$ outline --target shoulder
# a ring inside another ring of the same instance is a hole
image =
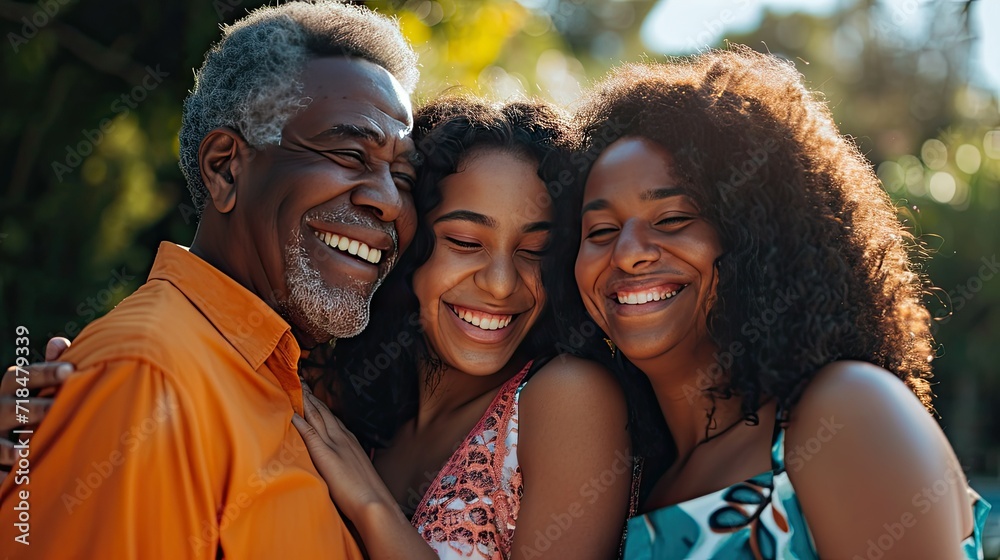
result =
[[[855,446],[865,446],[866,450],[880,455],[901,446],[930,451],[948,443],[930,413],[904,383],[891,372],[867,362],[853,361],[838,361],[823,367],[811,381],[792,412],[786,435],[788,445],[805,444],[824,429],[838,436],[838,449],[849,450]],[[829,460],[838,459],[832,454],[825,454]]]
[[[608,440],[609,444],[618,445],[622,439],[627,440],[627,408],[623,391],[613,374],[600,364],[570,356],[558,356],[538,370],[524,387],[519,400],[519,429],[522,446],[530,448],[536,443],[551,450],[563,445],[573,445],[572,441],[591,441]]]
[[[556,357],[540,368],[530,379],[522,390],[520,399],[521,407],[555,410],[565,407],[573,409],[587,408],[592,404],[598,404],[613,411],[619,407],[624,410],[625,399],[623,390],[612,372],[599,363],[564,354]]]
[[[904,514],[907,521],[921,520],[923,526],[935,526],[942,533],[933,537],[945,541],[957,536],[969,512],[964,474],[944,434],[932,416],[902,381],[890,372],[867,362],[842,361],[827,365],[819,371],[792,412],[786,432],[785,449],[786,468],[822,554],[832,556],[851,555],[852,547],[864,545],[864,539],[877,535],[887,521],[898,522]],[[919,538],[913,535],[898,545],[901,550],[918,545]],[[830,508],[835,502],[845,507]],[[934,496],[926,496],[929,488]]]
[[[143,285],[106,315],[95,320],[86,326],[61,359],[75,364],[78,370],[112,362],[127,362],[146,363],[169,375],[174,372],[189,371],[198,363],[198,350],[204,347],[206,333],[216,333],[214,328],[175,287],[166,281],[154,280]]]
[[[910,409],[919,410],[926,414],[926,410],[905,383],[890,371],[868,362],[849,360],[844,360],[831,363],[818,370],[802,396],[801,403],[806,406],[821,406],[825,404],[846,404],[850,402],[857,402],[859,398],[864,402],[880,401],[903,406]],[[915,403],[917,407],[911,407]]]

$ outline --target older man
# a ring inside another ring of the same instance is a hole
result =
[[[168,242],[161,245],[147,283],[110,313],[86,328],[63,357],[81,372],[67,381],[44,424],[30,440],[30,470],[7,477],[0,489],[0,541],[5,555],[14,558],[254,558],[287,557],[361,558],[359,552],[290,420],[294,412],[302,413],[302,393],[296,370],[301,348],[356,334],[367,325],[370,296],[413,236],[416,222],[410,190],[413,178],[409,93],[416,82],[415,56],[392,21],[361,8],[335,3],[293,3],[257,10],[225,31],[222,40],[209,51],[184,108],[179,159],[202,219],[190,250]]]

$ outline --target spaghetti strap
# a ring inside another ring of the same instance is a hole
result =
[[[772,471],[776,473],[783,472],[785,467],[784,454],[784,432],[788,422],[788,411],[779,405],[776,411],[771,441],[771,465]]]

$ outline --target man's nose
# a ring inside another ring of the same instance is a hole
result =
[[[385,222],[394,222],[406,211],[406,205],[404,197],[397,186],[387,165],[381,166],[372,173],[370,178],[354,189],[351,198],[352,203],[356,206],[368,208],[381,220]]]

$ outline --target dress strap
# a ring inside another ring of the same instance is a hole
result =
[[[642,457],[636,456],[633,462],[633,467],[628,515],[624,525],[620,541],[618,555],[618,559],[624,559],[624,552],[628,531],[628,520],[637,515],[639,507],[639,491],[641,486],[644,461]]]
[[[776,412],[771,441],[771,461],[772,469],[775,473],[784,471],[785,467],[784,454],[784,435],[788,422],[788,411],[779,405]]]

